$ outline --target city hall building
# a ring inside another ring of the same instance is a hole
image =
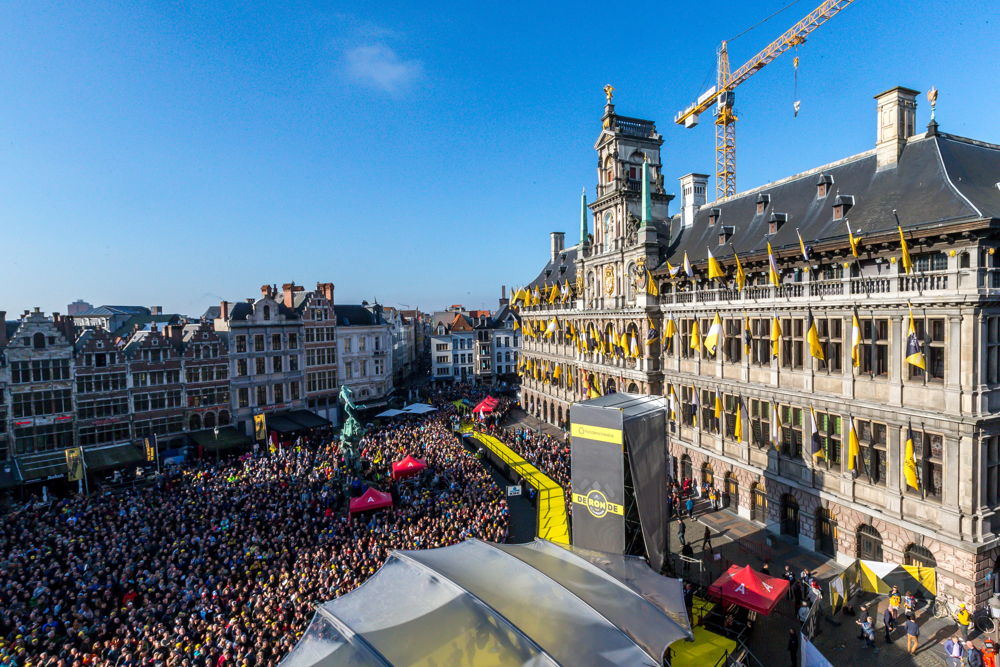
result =
[[[665,437],[674,477],[711,482],[727,494],[730,511],[844,563],[860,558],[937,566],[939,591],[964,600],[981,602],[993,592],[1000,565],[1000,421],[993,416],[1000,404],[1000,146],[943,133],[932,119],[925,132],[916,133],[916,91],[898,87],[876,96],[876,144],[871,150],[717,201],[707,202],[708,177],[694,172],[681,177],[678,213],[664,187],[662,139],[652,121],[619,116],[609,98],[596,144],[598,179],[596,201],[581,204],[580,244],[565,248],[562,233],[552,233],[549,259],[539,275],[515,295],[523,334],[521,403],[536,417],[565,427],[572,402],[618,390],[668,397],[672,415]],[[723,274],[709,279],[710,256]]]

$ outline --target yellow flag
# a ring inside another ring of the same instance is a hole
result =
[[[717,347],[722,330],[722,325],[720,316],[717,312],[712,322],[704,341],[704,347],[706,351],[713,355],[716,354]]]
[[[780,341],[782,333],[781,327],[778,319],[775,314],[772,318],[771,334],[770,336],[772,344],[772,355],[774,358],[778,358],[780,353]]]
[[[859,258],[858,247],[862,239],[861,236],[855,237],[850,227],[849,221],[845,218],[845,223],[847,227],[849,236],[849,241],[852,253],[855,258]]]
[[[742,441],[742,426],[743,420],[742,415],[743,411],[742,406],[742,397],[737,397],[736,410],[734,424],[734,437],[738,443]]]
[[[921,343],[916,333],[915,324],[912,312],[910,308],[909,317],[909,324],[906,344],[905,361],[914,366],[926,371],[926,360]]]
[[[856,471],[860,454],[860,447],[858,435],[853,421],[853,417],[849,417],[848,450],[848,470]]]
[[[819,338],[817,327],[814,319],[811,313],[809,315],[809,327],[807,333],[807,339],[811,356],[825,362],[825,357],[823,348]]]
[[[553,284],[550,290],[548,297],[548,304],[554,304],[559,296],[559,290],[557,285]]]
[[[904,236],[901,226],[897,226],[899,233],[901,244],[903,269],[905,274],[911,274],[913,270],[912,261],[908,248],[908,245]]]
[[[851,355],[854,368],[855,367],[860,367],[861,359],[861,350],[862,340],[860,323],[856,314],[855,313],[852,317],[851,350]]]
[[[723,411],[723,405],[721,396],[717,391],[715,395],[714,412],[714,417],[717,419],[721,418]]]
[[[663,343],[673,338],[676,333],[676,326],[674,321],[672,317],[669,317],[666,322],[664,326]]]
[[[552,375],[552,379],[557,382],[561,377],[561,365],[557,364],[556,363],[554,371]]]
[[[919,491],[919,482],[915,457],[912,428],[908,426],[907,437],[905,443],[903,467],[904,465],[904,476],[907,486]]]
[[[713,279],[717,278],[721,279],[725,279],[725,274],[719,262],[713,255],[709,247],[707,250],[708,272],[708,278]]]
[[[647,269],[646,272],[647,287],[646,288],[647,294],[651,296],[658,296],[660,295],[658,287],[649,269]]]
[[[573,384],[573,378],[571,370],[568,366],[566,372],[566,384],[567,388],[572,388]]]
[[[695,319],[692,322],[691,333],[690,348],[700,352],[702,348],[702,344],[699,332],[698,321],[699,320]]]
[[[780,272],[775,258],[772,249],[770,242],[767,242],[768,258],[768,274],[769,280],[773,286],[780,287],[781,283]]]
[[[746,315],[744,318],[744,327],[743,334],[744,350],[747,357],[750,356],[752,348],[752,333],[749,319]]]
[[[738,290],[742,290],[744,288],[746,281],[746,275],[737,254],[734,251],[734,257],[736,266],[735,279]]]
[[[546,328],[544,336],[546,338],[550,338],[557,332],[558,328],[558,323],[556,318],[552,317],[549,322]]]

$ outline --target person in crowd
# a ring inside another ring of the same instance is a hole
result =
[[[787,647],[789,654],[791,667],[796,667],[799,665],[800,649],[800,642],[799,633],[793,628],[789,628],[789,637]]]
[[[912,614],[907,614],[906,619],[905,627],[907,639],[907,652],[912,655],[916,654],[919,644],[920,628]]]
[[[944,641],[943,645],[948,667],[962,667],[962,665],[965,649],[963,644],[957,635],[949,638]]]
[[[965,664],[968,667],[983,667],[984,663],[983,652],[971,641],[966,641],[965,646],[965,656],[964,654]]]
[[[883,620],[885,643],[890,643],[893,641],[891,636],[896,627],[896,617],[894,609],[892,606],[887,606],[883,613]]]
[[[967,608],[965,602],[959,604],[959,607],[955,615],[955,620],[958,626],[963,642],[968,640],[969,630],[971,623],[971,615]]]

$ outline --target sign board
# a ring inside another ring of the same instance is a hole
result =
[[[82,451],[80,447],[73,447],[65,450],[67,469],[66,477],[68,482],[74,482],[82,480],[84,475],[84,468],[82,455]]]
[[[623,424],[621,411],[578,403],[571,406],[572,501],[574,505],[573,518],[574,545],[587,549],[622,554],[625,546],[624,489]]]
[[[157,451],[156,444],[155,435],[150,437],[144,438],[144,444],[145,460],[148,462],[152,462],[156,460],[156,455]]]
[[[267,439],[266,415],[262,413],[253,416],[254,425],[255,440],[261,442],[268,440]]]
[[[522,490],[520,485],[507,485],[506,489],[507,491],[506,495],[509,497],[520,496],[522,495]]]

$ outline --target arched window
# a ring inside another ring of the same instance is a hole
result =
[[[689,456],[686,454],[681,457],[681,479],[693,479],[693,469],[691,460]]]
[[[605,157],[603,172],[603,182],[606,184],[612,184],[615,178],[614,167],[614,160],[612,156],[609,155]]]
[[[270,306],[266,304],[263,308],[263,319],[266,320],[270,320]]]
[[[765,523],[767,516],[767,507],[768,503],[766,491],[759,483],[754,483],[751,488],[751,519],[760,523]]]
[[[711,464],[706,462],[702,465],[701,470],[701,480],[702,484],[714,485],[714,472]]]
[[[194,414],[190,416],[189,425],[189,431],[197,431],[201,429],[201,418],[199,414]]]
[[[857,543],[857,557],[866,560],[883,561],[883,542],[880,534],[873,526],[866,524],[862,524],[858,526],[856,533]]]
[[[204,419],[204,428],[214,428],[216,425],[215,414],[210,412],[205,414]]]
[[[631,382],[628,387],[627,392],[630,393],[639,393],[639,389],[636,383],[635,382]]]
[[[837,534],[837,524],[835,519],[828,509],[822,508],[818,508],[816,515],[817,550],[827,555],[832,557],[836,555]]]
[[[799,506],[795,497],[790,494],[783,494],[781,498],[781,534],[797,538],[799,534]]]
[[[606,385],[605,394],[611,394],[616,393],[617,389],[614,379],[608,378]]]
[[[930,550],[920,545],[914,544],[910,544],[906,549],[904,553],[904,564],[933,568],[937,566],[935,557]]]
[[[32,340],[32,345],[34,349],[43,349],[45,346],[45,336],[42,332],[38,332],[33,335]]]
[[[727,472],[725,476],[725,493],[723,499],[726,507],[738,507],[739,503],[739,487],[738,480],[733,472]]]

